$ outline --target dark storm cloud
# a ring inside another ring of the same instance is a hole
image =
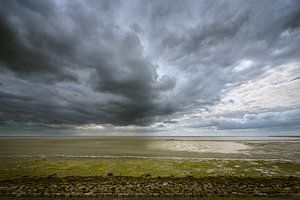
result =
[[[40,75],[47,74],[48,79],[71,80],[76,80],[77,78],[74,74],[66,72],[64,67],[68,66],[66,61],[57,57],[68,55],[73,51],[73,44],[76,41],[68,41],[68,38],[56,32],[61,27],[56,27],[58,22],[55,16],[54,6],[51,2],[25,1],[1,1],[0,34],[0,57],[2,64],[6,66],[17,73],[22,76],[26,76],[38,73]]]
[[[50,2],[41,3],[40,1],[2,1],[1,6],[1,54],[0,58],[3,66],[14,72],[16,76],[35,83],[34,85],[42,89],[31,94],[37,100],[30,103],[12,100],[4,104],[2,115],[4,119],[16,121],[37,121],[41,123],[63,123],[67,124],[106,123],[125,125],[136,123],[143,124],[147,123],[149,117],[167,113],[155,100],[161,91],[172,89],[175,85],[174,79],[166,76],[159,78],[156,72],[156,67],[151,61],[146,59],[143,54],[143,47],[137,35],[132,32],[120,30],[113,20],[115,10],[120,6],[118,2],[103,1],[103,2],[92,1],[87,4],[83,2],[66,2],[67,5],[61,5]],[[98,97],[96,93],[113,96],[104,103],[101,99],[92,103],[88,102],[77,101],[61,94],[55,82],[65,82],[70,80],[75,81],[74,85],[84,85],[78,90],[88,87],[93,89],[90,94]],[[81,69],[86,76],[80,83]],[[3,101],[14,95],[0,96]],[[49,97],[41,102],[40,95]],[[66,104],[60,105],[59,101],[66,101]],[[21,95],[26,95],[24,91],[19,91]],[[52,88],[44,85],[53,84]]]
[[[5,124],[18,123],[49,125],[81,125],[93,123],[120,125],[148,125],[154,122],[164,121],[173,124],[172,116],[184,115],[198,109],[206,109],[220,102],[221,98],[227,91],[252,79],[273,67],[284,64],[299,62],[300,54],[299,17],[300,5],[299,1],[138,1],[57,1],[19,0],[4,1],[0,2],[0,95],[0,121]],[[232,124],[232,128],[238,127]]]

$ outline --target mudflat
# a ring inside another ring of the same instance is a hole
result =
[[[0,137],[0,157],[27,157],[38,156],[83,157],[110,157],[114,156],[121,157],[150,157],[195,158],[222,158],[229,159],[233,158],[248,159],[269,159],[290,160],[300,162],[300,137]]]
[[[300,178],[299,147],[300,141],[296,138],[212,138],[190,137],[42,137],[0,137],[0,196],[4,198],[29,198],[33,197],[44,198],[83,198],[103,197],[108,198],[153,198],[157,197],[164,198],[201,198],[208,199],[212,197],[218,198],[241,199],[267,199],[271,196],[276,199],[298,199],[300,194]]]

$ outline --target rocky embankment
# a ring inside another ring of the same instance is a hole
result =
[[[0,196],[5,197],[52,197],[56,196],[63,197],[79,197],[86,196],[95,197],[104,196],[108,197],[112,196],[125,197],[138,197],[161,196],[299,196],[300,192],[300,179],[295,177],[273,178],[253,178],[223,177],[212,177],[196,178],[190,177],[182,178],[166,177],[162,178],[140,177],[121,177],[112,175],[107,177],[66,177],[62,178],[54,176],[33,178],[23,177],[19,179],[9,180],[4,180],[0,181]]]

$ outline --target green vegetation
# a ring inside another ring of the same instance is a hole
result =
[[[245,160],[218,160],[176,159],[142,158],[66,158],[54,157],[42,158],[38,157],[36,158],[1,158],[0,165],[0,179],[11,179],[23,176],[46,176],[55,174],[60,177],[69,176],[105,176],[109,173],[113,173],[114,176],[143,176],[147,174],[153,177],[161,176],[174,176],[178,177],[191,176],[195,177],[214,176],[228,176],[251,177],[259,177],[263,176],[272,177],[293,176],[300,177],[300,163],[296,163],[280,161],[273,161],[259,160],[255,161]]]
[[[174,198],[176,197],[168,198],[143,198],[142,200],[177,200],[299,200],[299,198],[295,197],[217,197],[213,196],[215,197],[191,197],[183,198],[185,197]]]

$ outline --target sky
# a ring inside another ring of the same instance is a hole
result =
[[[120,1],[114,0],[46,0],[0,0],[0,135],[184,135],[235,135],[239,136],[252,135],[258,136],[269,135],[300,135],[300,0],[227,0],[191,0],[187,1],[175,0],[124,0]]]

